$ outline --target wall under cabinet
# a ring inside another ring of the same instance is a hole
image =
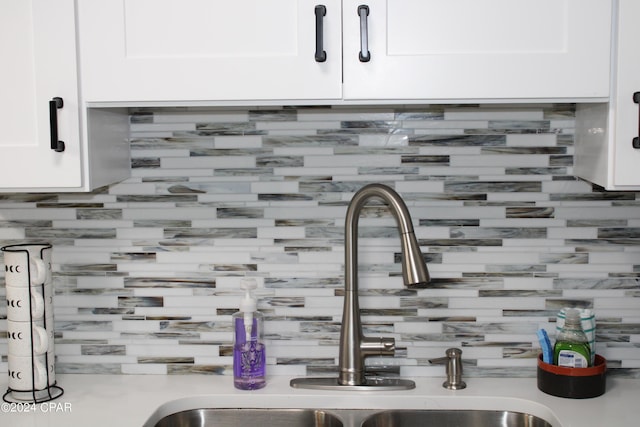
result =
[[[342,305],[343,225],[347,204],[354,191],[370,181],[391,184],[406,200],[433,279],[425,288],[404,288],[399,275],[399,242],[393,219],[380,204],[367,208],[361,221],[360,258],[361,307],[367,335],[395,335],[399,349],[395,358],[370,359],[370,364],[408,376],[443,376],[442,366],[430,367],[426,359],[443,355],[448,346],[462,347],[466,376],[534,376],[538,328],[554,329],[554,316],[562,306],[594,307],[598,322],[598,352],[606,357],[614,375],[638,377],[640,368],[640,193],[600,191],[572,176],[574,106],[435,106],[396,108],[164,109],[138,111],[131,116],[132,179],[89,194],[0,194],[0,244],[47,240],[54,244],[54,268],[57,366],[58,372],[179,374],[184,373],[230,374],[231,313],[238,307],[238,281],[245,275],[257,277],[272,294],[259,303],[266,315],[269,373],[297,375],[335,372]],[[0,308],[0,372],[6,372],[6,308]]]

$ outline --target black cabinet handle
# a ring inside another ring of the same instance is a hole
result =
[[[639,110],[638,131],[638,136],[634,137],[632,142],[633,148],[638,149],[640,149],[640,112]],[[637,104],[640,104],[640,92],[635,92],[633,95],[633,102]]]
[[[360,46],[359,60],[362,62],[369,62],[371,58],[371,55],[368,49],[368,23],[369,7],[366,5],[358,5],[358,14],[360,18]]]
[[[58,135],[57,110],[62,108],[64,104],[62,98],[58,97],[54,97],[53,99],[49,101],[50,134],[51,142],[51,149],[57,152],[63,152],[65,149],[65,142],[58,140]]]
[[[325,62],[327,57],[326,53],[323,48],[323,19],[326,14],[326,7],[323,5],[316,5],[315,8],[316,37],[315,54],[315,62]]]

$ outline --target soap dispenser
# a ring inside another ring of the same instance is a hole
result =
[[[246,390],[260,389],[266,385],[265,374],[266,366],[265,347],[262,336],[263,316],[257,309],[257,303],[253,292],[257,287],[256,279],[250,278],[243,278],[240,285],[245,295],[240,304],[240,310],[232,315],[234,331],[233,361],[234,381],[234,386],[239,389]]]

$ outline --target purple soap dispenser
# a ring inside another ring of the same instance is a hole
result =
[[[254,278],[243,278],[239,287],[245,291],[244,299],[240,302],[240,310],[232,315],[234,330],[233,362],[234,380],[234,386],[239,389],[246,390],[253,390],[262,388],[266,385],[265,374],[266,363],[265,346],[263,340],[263,315],[257,309],[257,302],[252,292],[258,287]]]

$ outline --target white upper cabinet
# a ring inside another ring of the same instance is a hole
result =
[[[359,21],[357,11],[362,1],[344,0],[344,97],[348,99],[425,99],[439,101],[474,99],[528,100],[597,98],[608,97],[611,21],[611,1],[605,0],[367,0],[368,16]],[[366,39],[371,60],[363,63],[360,57],[362,39]],[[361,34],[361,26],[367,26],[367,36],[354,37]]]
[[[0,108],[0,120],[2,131],[0,135],[0,191],[7,188],[60,186],[65,187],[79,187],[82,181],[78,98],[75,49],[75,29],[73,1],[1,0],[0,5],[0,51],[3,61],[0,71],[0,86],[3,98]],[[64,141],[64,151],[54,151],[51,147],[50,116],[49,102],[57,97],[63,100],[62,108],[53,108],[57,114],[58,139]]]
[[[0,0],[0,53],[4,63],[0,70],[0,88],[3,98],[0,107],[0,192],[51,191],[83,191],[128,177],[128,148],[126,144],[126,115],[113,112],[92,112],[90,116],[98,118],[89,129],[84,125],[87,112],[81,108],[78,93],[75,10],[74,0]],[[119,139],[109,140],[117,132],[107,129],[117,120],[120,124]],[[86,139],[87,131],[96,134],[91,145]]]
[[[79,1],[78,5],[83,96],[90,103],[155,103],[236,101],[253,103],[286,102],[314,103],[420,101],[450,101],[505,100],[509,102],[552,100],[591,100],[608,98],[611,9],[613,0],[363,0],[232,0],[109,0]]]
[[[341,8],[339,0],[318,1],[302,0],[229,0],[104,0],[78,2],[83,76],[83,95],[87,101],[130,101],[134,102],[239,100],[243,101],[289,99],[341,99]]]
[[[636,0],[618,0],[614,31],[614,53],[612,63],[612,84],[610,101],[606,103],[588,104],[578,105],[576,121],[576,150],[574,171],[576,175],[588,180],[610,190],[640,190],[640,56],[637,43],[640,39],[640,2]]]

